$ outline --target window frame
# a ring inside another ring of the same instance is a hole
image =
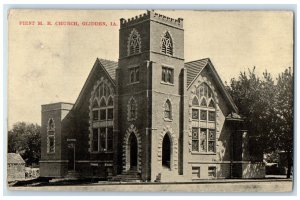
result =
[[[54,154],[55,152],[55,123],[53,118],[49,118],[48,120],[47,129],[47,154]],[[53,142],[52,146],[51,144],[51,139]]]
[[[110,152],[114,152],[113,145],[113,135],[110,137],[112,141],[112,148],[111,150],[107,150],[108,144],[107,140],[108,138],[107,133],[107,129],[112,129],[112,135],[113,133],[114,108],[114,98],[113,93],[114,93],[112,89],[107,82],[103,81],[98,84],[98,85],[95,90],[94,96],[92,97],[91,102],[97,101],[98,103],[98,107],[94,108],[92,103],[91,107],[92,106],[90,111],[91,113],[90,117],[92,130],[91,131],[91,149],[90,153]],[[97,110],[98,112],[98,120],[94,118],[94,114]],[[105,129],[105,135],[106,136],[102,137],[101,133],[102,134],[101,130]],[[105,139],[104,143],[103,143],[103,137]],[[103,144],[106,144],[104,146],[106,147],[103,147]],[[97,137],[97,141],[95,141],[96,139]],[[93,131],[96,130],[96,132]]]
[[[111,126],[105,126],[101,127],[93,128],[93,131],[95,130],[97,130],[97,149],[94,148],[94,139],[95,138],[93,138],[92,148],[92,153],[107,152],[113,152],[113,137],[114,139],[113,132],[113,127]],[[112,145],[112,149],[108,149],[108,147],[109,141],[110,141]],[[101,134],[101,129],[105,130],[104,131],[104,136],[102,139]],[[104,148],[102,145],[103,139],[104,137]],[[111,133],[107,130],[112,129]],[[109,136],[111,134],[112,137],[110,139]],[[94,137],[94,131],[92,136]]]
[[[129,102],[129,114],[128,112],[129,118],[128,116],[130,122],[131,121],[132,121],[136,119],[137,117],[137,104],[134,98],[131,98]]]
[[[135,55],[141,53],[142,46],[141,41],[141,37],[138,31],[134,28],[133,28],[130,33],[128,39],[127,46],[128,44],[127,51],[127,56],[130,56]],[[135,40],[135,42],[132,41]],[[135,46],[132,45],[135,44]]]
[[[216,154],[216,141],[217,143],[216,134],[216,123],[217,119],[216,110],[216,106],[213,92],[211,88],[204,82],[205,83],[200,84],[196,90],[196,94],[192,96],[192,102],[191,115],[193,125],[192,128],[192,145],[191,149],[193,154]],[[205,149],[201,148],[202,144],[201,143],[203,139],[202,138],[202,130],[204,130],[205,128]],[[198,139],[194,139],[194,129],[197,128],[198,130]],[[197,98],[199,104],[197,106],[193,103],[195,98]],[[213,139],[209,138],[211,131],[213,131],[214,135]],[[213,143],[213,151],[210,151],[210,147],[209,143]],[[198,144],[198,145],[197,149],[193,147],[196,140]],[[212,100],[214,104],[214,107],[209,107],[209,105]],[[198,111],[198,118],[193,114],[197,111]],[[211,113],[213,113],[213,120],[211,117]],[[203,101],[207,102],[206,103],[202,104]],[[205,115],[202,114],[205,113]]]
[[[168,99],[167,99],[164,104],[164,120],[167,121],[172,121],[173,119],[172,104],[170,100]],[[167,109],[168,107],[168,111]]]
[[[174,68],[170,66],[162,65],[161,83],[170,85],[174,85]]]
[[[174,44],[173,39],[169,31],[165,31],[161,39],[161,53],[169,56],[173,56],[174,52]],[[168,44],[166,43],[168,40]]]
[[[208,166],[208,175],[207,173],[208,177],[209,178],[213,179],[217,178],[217,167],[215,166]],[[215,175],[210,175],[211,173]]]
[[[139,83],[140,81],[140,66],[136,66],[134,67],[129,67],[128,69],[129,79],[128,84],[132,84]]]
[[[192,166],[192,171],[191,169],[192,173],[192,179],[201,179],[201,167],[199,166]]]
[[[48,135],[48,154],[56,153],[55,152],[55,136],[53,135]],[[53,139],[53,143],[51,146],[51,139]]]

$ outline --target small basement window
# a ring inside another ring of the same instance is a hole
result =
[[[192,167],[192,178],[195,179],[199,179],[200,177],[200,167]]]
[[[209,166],[208,169],[208,177],[211,178],[216,178],[216,167],[214,166]]]

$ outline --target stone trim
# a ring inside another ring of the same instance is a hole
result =
[[[100,80],[99,80],[95,83],[91,92],[91,95],[89,101],[89,136],[88,143],[89,147],[88,150],[90,153],[94,151],[92,151],[92,147],[93,129],[93,113],[92,111],[93,103],[95,99],[95,94],[100,84],[103,83],[107,85],[110,90],[111,93],[106,100],[107,100],[111,97],[114,98],[114,89],[112,86],[111,82],[106,79],[107,78],[101,77]],[[97,96],[96,101],[97,99],[99,106],[100,104],[100,99],[99,100]],[[100,98],[102,97],[98,97]]]
[[[196,90],[202,83],[206,83],[210,89],[211,89],[214,96],[214,100],[216,113],[216,150],[218,145],[217,140],[219,138],[221,129],[220,124],[220,118],[219,120],[220,112],[219,104],[218,95],[216,89],[210,81],[205,77],[199,76],[199,80],[198,81],[193,83],[193,87],[191,87],[191,92],[188,103],[189,107],[189,116],[188,135],[188,144],[189,152],[192,153],[192,110],[193,107],[192,102],[195,95],[196,97]],[[198,102],[201,103],[201,101]]]
[[[168,134],[170,138],[171,146],[171,155],[170,166],[171,170],[177,170],[178,168],[178,140],[176,135],[173,131],[171,127],[167,125],[168,126],[165,126],[158,136],[158,149],[157,156],[157,160],[162,166],[162,151],[163,139],[166,133],[167,134]]]
[[[136,127],[132,124],[131,124],[127,130],[123,139],[123,151],[122,155],[123,165],[123,171],[126,171],[130,169],[130,149],[129,138],[132,132],[133,133],[134,133],[136,137],[137,141],[137,169],[140,173],[141,171],[141,167],[142,149],[142,145],[141,136]]]
[[[67,163],[70,161],[68,160],[41,160],[38,162],[43,163]]]

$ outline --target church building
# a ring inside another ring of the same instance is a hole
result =
[[[184,181],[195,181],[203,179],[249,178],[264,178],[265,169],[262,159],[254,159],[249,147],[249,139],[251,134],[244,125],[243,118],[239,116],[237,108],[209,58],[186,62],[184,58],[184,31],[182,18],[175,19],[159,14],[152,10],[146,13],[127,20],[120,18],[119,43],[119,57],[118,62],[97,58],[93,67],[77,99],[74,104],[62,102],[42,105],[42,114],[40,176],[45,177],[69,177],[96,178],[113,181],[177,182]]]

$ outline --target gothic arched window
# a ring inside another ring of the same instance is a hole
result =
[[[140,35],[137,31],[136,29],[133,29],[130,34],[129,36],[128,43],[128,56],[131,55],[133,55],[141,52],[141,40]]]
[[[163,35],[162,40],[161,49],[162,53],[169,55],[173,55],[173,42],[170,34],[168,31]]]
[[[202,153],[211,152],[215,152],[216,144],[216,136],[215,132],[216,128],[216,111],[215,98],[213,93],[210,87],[205,83],[201,83],[196,90],[196,95],[193,99],[192,104],[192,120],[200,122],[201,123],[194,123],[199,125],[194,125],[192,128],[192,151],[197,152],[204,152]],[[200,105],[195,103],[200,98]]]
[[[113,92],[111,88],[105,81],[102,81],[96,89],[92,98],[92,108],[91,106],[92,118],[91,120],[92,124],[92,152],[109,151],[113,151]]]
[[[165,102],[164,107],[164,118],[166,119],[170,119],[171,121],[172,117],[172,106],[170,100],[169,99]]]
[[[129,100],[128,111],[128,120],[131,121],[136,119],[137,117],[137,105],[135,100],[133,97]]]

